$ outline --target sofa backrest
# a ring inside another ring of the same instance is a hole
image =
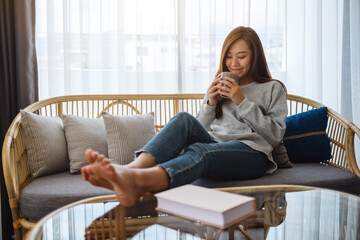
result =
[[[79,95],[55,97],[37,102],[24,109],[26,111],[33,112],[45,116],[61,116],[62,113],[92,118],[97,118],[101,117],[101,112],[106,111],[112,114],[125,115],[143,114],[154,111],[156,132],[160,131],[163,127],[173,116],[182,111],[188,112],[195,116],[199,110],[204,96],[204,94],[181,94],[151,95],[147,94],[145,95]],[[5,179],[10,199],[18,197],[23,188],[33,180],[27,165],[27,157],[20,129],[21,119],[19,113],[12,123],[5,137],[3,149],[3,166]],[[356,173],[360,178],[360,172],[356,162],[354,151],[354,134],[360,135],[360,131],[356,126],[334,111],[328,108],[328,116],[329,114],[327,133],[333,146],[331,152],[333,157],[323,163],[347,170]],[[306,98],[288,94],[287,98],[288,102],[289,116],[315,108],[319,108],[325,105]]]
[[[169,120],[179,112],[183,111],[188,112],[195,116],[200,108],[204,94],[169,94],[157,95],[146,94],[142,95],[73,95],[56,97],[43,100],[32,104],[23,110],[45,116],[57,116],[62,117],[62,113],[75,115],[90,118],[100,118],[102,110],[112,114],[123,115],[146,114],[144,113],[154,112],[156,132],[160,131]],[[20,112],[15,118],[10,126],[5,138],[3,148],[3,166],[5,179],[8,184],[7,189],[9,194],[9,198],[18,198],[23,188],[33,180],[27,164],[27,157],[22,134],[20,130],[21,122]]]
[[[146,114],[144,113],[154,112],[155,120],[155,125],[157,132],[161,130],[168,121],[179,112],[184,111],[189,113],[195,116],[200,108],[204,94],[178,94],[156,95],[145,94],[143,95],[83,95],[67,96],[52,98],[35,103],[24,110],[27,110],[45,116],[61,116],[62,113],[75,115],[90,118],[100,118],[102,110],[111,113],[109,114],[124,115]]]

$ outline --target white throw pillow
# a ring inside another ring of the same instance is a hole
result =
[[[153,112],[146,114],[140,115],[124,116],[116,115],[112,115],[106,112],[101,112],[104,119],[108,142],[108,155],[111,161],[115,163],[121,164],[125,164],[129,163],[134,160],[135,155],[135,151],[141,148],[151,139],[155,136],[154,114]]]
[[[66,139],[68,147],[68,153],[70,161],[70,173],[79,173],[82,167],[88,164],[84,154],[85,150],[89,148],[107,157],[108,155],[108,150],[106,133],[103,119],[98,119],[86,118],[78,116],[73,115],[63,114],[63,121]]]
[[[69,162],[67,153],[67,149],[63,126],[61,119],[58,117],[47,117],[28,112],[21,110],[21,131],[23,135],[24,142],[28,160],[28,167],[33,177],[38,177],[63,171],[69,169]]]

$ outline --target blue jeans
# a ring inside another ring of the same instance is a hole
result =
[[[154,157],[156,162],[167,172],[170,180],[170,188],[190,183],[203,176],[209,176],[225,180],[236,180],[257,178],[263,176],[266,169],[267,161],[267,157],[264,153],[257,151],[238,141],[223,142],[219,143],[214,141],[211,136],[196,118],[186,112],[181,112],[171,119],[167,125],[151,140],[140,150],[137,153],[137,155],[144,151]]]

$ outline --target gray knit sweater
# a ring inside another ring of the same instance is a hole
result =
[[[265,174],[269,174],[275,171],[277,167],[274,161],[271,153],[274,147],[282,140],[286,127],[287,110],[286,93],[284,89],[280,83],[276,81],[271,81],[264,83],[260,83],[254,82],[240,87],[245,97],[242,103],[237,105],[230,100],[225,103],[222,108],[223,112],[223,116],[217,120],[215,117],[215,106],[209,106],[207,103],[208,99],[208,95],[206,95],[201,108],[197,116],[197,118],[201,123],[209,132],[215,140],[219,142],[236,141],[240,141],[254,149],[264,153],[268,156],[269,163]]]

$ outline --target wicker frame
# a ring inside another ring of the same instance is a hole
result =
[[[141,114],[149,112],[155,112],[155,127],[158,132],[177,112],[184,111],[194,115],[199,111],[204,94],[169,94],[167,95],[79,95],[56,97],[40,101],[33,104],[23,110],[33,112],[45,116],[61,116],[61,113],[72,114],[84,117],[95,118],[99,118],[102,111],[107,111],[112,114],[127,115]],[[8,194],[13,220],[13,226],[15,230],[15,239],[21,239],[27,231],[35,225],[35,221],[24,218],[21,213],[19,207],[19,200],[22,189],[33,181],[27,165],[27,157],[20,128],[21,120],[19,113],[13,121],[9,128],[4,141],[2,155],[4,176]],[[360,179],[360,171],[356,161],[354,142],[355,133],[360,139],[360,129],[341,115],[331,109],[328,109],[328,124],[327,133],[332,143],[332,158],[321,163],[346,170],[355,173]],[[306,98],[293,95],[288,95],[289,116],[295,114],[315,108],[321,107],[325,105]]]

